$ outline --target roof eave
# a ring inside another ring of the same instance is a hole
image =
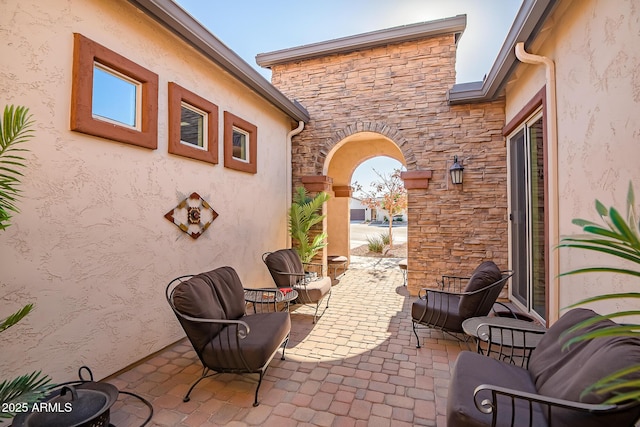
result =
[[[308,122],[310,118],[309,113],[301,105],[290,100],[266,79],[217,38],[187,12],[171,0],[127,0],[132,4],[188,43],[259,95],[285,113],[294,120]]]
[[[392,43],[396,43],[441,35],[454,33],[462,33],[466,27],[466,15],[458,15],[458,16],[420,23],[407,25],[340,38],[266,53],[261,53],[256,56],[256,62],[261,66],[267,68],[275,65],[309,59],[332,54],[345,53]]]
[[[524,0],[524,1],[515,18],[512,26],[494,62],[490,71],[483,81],[479,82],[456,84],[448,91],[448,99],[450,104],[457,104],[492,101],[499,97],[502,90],[518,64],[514,50],[517,43],[524,42],[525,46],[530,44],[538,34],[544,21],[556,5],[557,0]]]

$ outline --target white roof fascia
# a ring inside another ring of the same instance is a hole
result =
[[[291,48],[265,53],[261,53],[256,56],[257,65],[268,68],[274,65],[340,53],[345,53],[372,47],[453,33],[462,33],[466,27],[466,15],[459,15],[454,17],[407,25],[350,36]]]
[[[183,9],[171,0],[127,0],[136,7],[171,31],[240,81],[296,121],[308,122],[310,118],[309,113],[298,103],[289,99],[259,73],[223,43],[199,22]]]
[[[514,52],[515,45],[519,42],[525,42],[525,46],[531,43],[537,35],[544,21],[553,9],[557,2],[556,0],[524,0],[519,10],[491,69],[483,81],[467,83],[455,84],[448,92],[448,99],[450,104],[456,104],[491,101],[498,97],[502,89],[519,63]]]

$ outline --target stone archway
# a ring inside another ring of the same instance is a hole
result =
[[[409,194],[408,267],[408,289],[414,294],[421,287],[435,282],[442,274],[470,272],[484,259],[493,259],[500,265],[507,265],[506,151],[502,129],[504,122],[504,99],[478,104],[449,105],[447,91],[455,82],[456,30],[449,29],[433,33],[425,33],[410,40],[380,40],[374,43],[363,35],[364,45],[347,45],[338,50],[319,50],[315,55],[300,57],[285,54],[270,65],[273,84],[286,95],[305,106],[311,118],[301,133],[292,138],[291,177],[293,188],[303,184],[311,192],[328,191],[344,201],[343,207],[325,206],[326,211],[348,211],[348,199],[351,192],[349,179],[356,163],[349,165],[349,177],[332,180],[342,147],[354,142],[356,135],[369,132],[387,141],[407,168],[403,178]],[[464,186],[449,185],[448,170],[455,155],[464,160]],[[320,229],[329,231],[331,240],[345,234],[341,248],[333,246],[322,252],[322,262],[326,265],[327,251],[348,251],[347,234],[344,230],[330,231],[328,219]]]

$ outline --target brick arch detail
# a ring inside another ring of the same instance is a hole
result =
[[[408,141],[400,131],[385,123],[377,122],[356,121],[335,132],[331,138],[328,138],[324,146],[319,151],[322,156],[326,159],[333,148],[339,143],[350,136],[360,132],[372,132],[380,134],[384,136],[399,147],[404,157],[407,170],[409,171],[417,169],[417,159]]]

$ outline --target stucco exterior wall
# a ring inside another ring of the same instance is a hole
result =
[[[303,176],[324,174],[330,171],[339,154],[349,144],[364,143],[359,138],[349,139],[363,132],[378,134],[399,147],[408,171],[434,171],[427,188],[409,190],[408,221],[408,287],[414,294],[422,286],[433,286],[443,273],[471,273],[481,260],[492,259],[505,269],[507,263],[506,150],[501,132],[504,121],[504,105],[502,100],[489,103],[450,107],[447,102],[446,91],[455,83],[455,36],[451,34],[365,49],[348,53],[331,55],[272,66],[272,83],[291,98],[299,100],[309,111],[311,120],[303,132],[293,139],[293,181],[295,186]],[[455,155],[465,162],[464,187],[456,188],[450,183],[448,171]],[[371,157],[371,153],[361,149],[361,162]]]
[[[547,22],[538,41],[531,46],[529,52],[551,58],[556,64],[557,85],[558,167],[558,212],[551,215],[557,215],[560,236],[580,233],[580,228],[571,224],[572,219],[578,218],[600,221],[593,204],[597,198],[607,206],[616,206],[624,215],[629,181],[634,183],[637,195],[640,188],[640,146],[637,141],[640,131],[640,37],[638,30],[640,11],[635,1],[586,0],[577,2],[563,1]],[[559,308],[564,307],[586,297],[612,291],[637,289],[637,280],[622,276],[588,274],[561,278],[559,293]],[[545,83],[543,66],[520,65],[516,76],[507,87],[506,108],[507,121],[517,115],[524,105]],[[552,254],[559,257],[559,271],[563,272],[580,267],[617,264],[614,259],[581,251],[563,249]],[[610,303],[601,303],[593,306],[597,311],[610,312],[619,308]]]
[[[0,234],[0,318],[31,302],[37,309],[18,325],[4,332],[0,372],[5,376],[41,369],[59,382],[77,378],[77,368],[87,364],[98,378],[109,375],[181,338],[183,334],[163,295],[166,284],[175,277],[228,265],[234,267],[247,287],[269,286],[273,283],[261,259],[261,253],[287,246],[287,172],[286,136],[292,120],[125,1],[95,0],[7,1],[2,1],[0,19],[1,47],[0,104],[28,105],[35,121],[35,138],[24,146],[29,149],[19,209],[8,229]],[[158,149],[150,150],[69,131],[73,41],[75,31],[159,74],[159,108]],[[219,106],[219,165],[212,165],[167,153],[167,85],[171,80]],[[258,127],[258,171],[255,176],[223,167],[223,111],[238,115]],[[198,192],[220,215],[198,240],[193,240],[163,216],[191,192]]]

